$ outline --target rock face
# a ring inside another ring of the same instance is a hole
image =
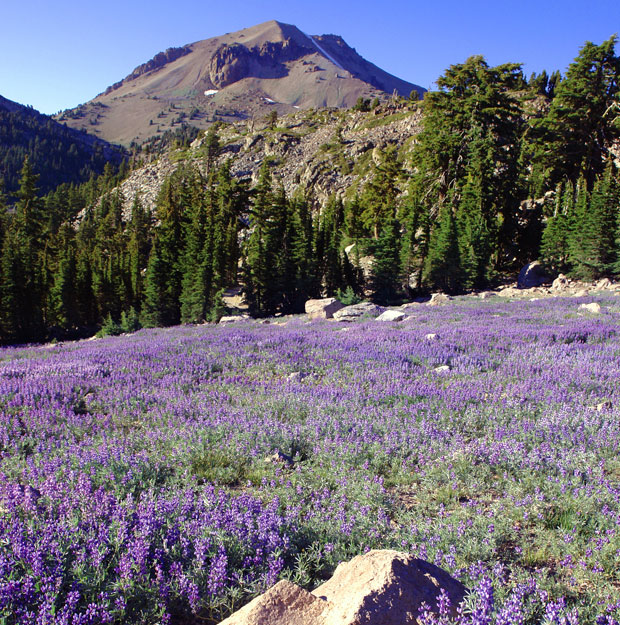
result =
[[[363,302],[342,308],[335,313],[334,314],[334,319],[341,321],[350,321],[364,317],[377,317],[383,313],[385,309],[370,302]]]
[[[438,597],[442,588],[446,591],[454,612],[465,596],[466,589],[462,584],[434,565],[415,558],[411,555],[390,550],[374,550],[339,565],[331,579],[310,593],[287,581],[282,581],[224,621],[221,625],[400,625],[416,624],[422,602],[428,604],[432,610],[436,610]]]
[[[322,299],[318,299],[308,300],[305,304],[305,311],[311,320],[316,318],[327,319],[333,318],[335,312],[343,308],[343,304],[336,298],[326,298]]]
[[[540,262],[536,261],[530,263],[521,269],[517,281],[518,288],[531,288],[540,286],[549,281],[549,277],[546,274]]]

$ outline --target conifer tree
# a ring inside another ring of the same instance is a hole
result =
[[[150,243],[150,219],[146,212],[138,195],[135,195],[131,211],[131,220],[129,226],[129,232],[128,249],[130,268],[131,295],[130,304],[139,312],[140,306],[143,294],[144,282],[143,272],[146,268],[148,262]]]
[[[441,211],[438,224],[431,237],[428,254],[426,261],[425,282],[430,287],[448,293],[456,293],[462,286],[462,272],[458,241],[458,235],[455,221],[450,204],[445,204]]]
[[[555,94],[547,114],[542,118],[532,120],[533,159],[545,169],[549,187],[566,178],[576,183],[580,176],[584,178],[590,191],[593,187],[596,177],[602,173],[611,148],[620,135],[620,128],[615,122],[610,110],[618,103],[620,91],[620,58],[615,53],[616,35],[599,45],[587,41],[567,71],[566,78],[555,87]]]
[[[585,279],[597,279],[610,273],[613,269],[615,259],[615,230],[618,211],[620,204],[620,194],[617,181],[610,163],[605,172],[604,176],[596,181],[591,195],[586,194],[585,181],[582,181],[577,203],[577,208],[571,252],[571,258],[575,275]]]
[[[50,305],[50,324],[66,331],[77,324],[76,260],[75,245],[75,234],[72,227],[68,224],[64,224],[61,228],[60,235],[60,251],[56,270],[53,277],[53,283],[49,293]]]
[[[385,304],[394,301],[402,294],[401,281],[401,250],[400,241],[401,237],[400,224],[397,219],[392,218],[385,225],[376,244],[372,269],[372,277],[373,299],[379,303]]]
[[[459,253],[463,279],[463,286],[467,289],[483,287],[487,281],[492,250],[491,237],[482,206],[483,196],[480,177],[470,175],[464,188],[458,211]]]
[[[273,201],[272,180],[268,165],[265,161],[260,171],[258,184],[254,190],[251,211],[251,225],[252,231],[247,242],[244,264],[244,290],[245,298],[251,311],[258,315],[264,315],[273,313],[271,293],[275,279],[275,249],[277,242],[274,231],[273,214]]]
[[[156,327],[168,324],[169,303],[167,300],[168,293],[167,282],[168,277],[167,272],[168,268],[166,263],[162,260],[159,248],[159,239],[156,237],[153,242],[149,257],[145,279],[144,300],[142,305],[141,322],[144,327]]]

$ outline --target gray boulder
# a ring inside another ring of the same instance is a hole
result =
[[[333,318],[338,321],[352,321],[364,317],[377,317],[383,313],[385,309],[370,302],[363,302],[361,303],[355,304],[341,308],[341,309],[334,313]]]
[[[538,287],[544,284],[550,280],[549,276],[545,272],[540,262],[539,261],[535,261],[523,267],[518,275],[517,286],[522,289]]]
[[[378,321],[384,321],[399,322],[405,319],[406,315],[404,312],[396,310],[387,310],[382,313],[375,319]]]

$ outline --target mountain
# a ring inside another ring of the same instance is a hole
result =
[[[125,155],[125,151],[83,131],[68,127],[41,113],[30,107],[24,106],[0,96],[0,180],[4,180],[4,188],[10,199],[17,189],[20,173],[25,157],[28,156],[35,172],[39,175],[39,187],[41,192],[46,193],[62,183],[80,183],[89,179],[92,174],[101,174],[106,163],[110,161],[117,166]]]
[[[134,141],[139,142],[185,123],[204,129],[215,121],[237,121],[245,119],[261,119],[275,111],[278,115],[315,107],[351,107],[361,97],[383,99],[394,92],[406,97],[414,90],[421,94],[425,89],[393,76],[364,59],[340,37],[335,35],[308,36],[295,26],[271,21],[253,27],[162,52],[86,104],[59,114],[57,118],[72,127],[87,130],[106,140],[129,145]]]

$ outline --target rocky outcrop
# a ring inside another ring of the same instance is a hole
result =
[[[108,87],[104,93],[106,95],[118,89],[125,84],[149,72],[163,68],[166,65],[190,53],[192,50],[190,44],[182,47],[172,47],[167,49],[163,52],[158,53],[149,61],[136,67],[126,78]]]
[[[363,303],[354,304],[343,308],[334,313],[334,319],[338,321],[351,321],[366,317],[377,317],[383,313],[385,309],[370,302],[361,302]]]
[[[466,589],[461,583],[436,566],[407,554],[390,550],[374,550],[339,565],[332,578],[310,593],[287,581],[282,581],[224,621],[221,625],[410,625],[419,623],[417,619],[423,602],[433,611],[437,611],[438,599],[442,589],[447,593],[454,614],[464,598]]]
[[[305,304],[305,311],[310,319],[331,319],[337,311],[343,308],[343,304],[336,298],[324,298],[322,299],[316,299],[308,300]]]
[[[446,294],[440,293],[433,293],[428,303],[429,306],[436,306],[443,305],[449,302],[452,298]]]
[[[213,85],[219,89],[223,88],[248,76],[250,72],[251,52],[242,44],[234,43],[232,44],[222,44],[216,51],[211,59],[209,67],[209,77]]]

